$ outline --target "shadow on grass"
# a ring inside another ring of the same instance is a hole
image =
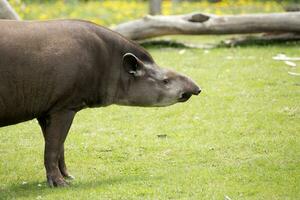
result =
[[[226,44],[226,42],[222,41],[219,43],[208,43],[198,44],[186,43],[175,40],[166,40],[162,39],[160,40],[156,39],[154,40],[147,40],[139,42],[140,45],[147,49],[171,48],[178,49],[184,49],[182,48],[191,49],[202,49],[221,48],[225,48],[246,47],[254,47],[252,46],[261,47],[271,46],[288,47],[297,47],[300,45],[300,41],[280,41],[282,40],[274,41],[268,41],[250,40],[234,44]]]
[[[223,41],[216,45],[218,46],[215,47],[219,48],[244,47],[254,47],[252,46],[259,47],[273,46],[286,47],[299,47],[300,43],[300,41],[280,41],[282,40],[274,41],[268,41],[258,40],[252,39],[254,40],[249,39],[249,40],[238,42],[230,44],[225,44],[227,43]]]
[[[123,184],[127,184],[130,182],[135,182],[149,180],[158,179],[162,179],[162,177],[144,176],[122,176],[120,177],[115,177],[106,179],[94,180],[87,182],[78,182],[77,183],[75,179],[68,187],[62,188],[50,188],[46,182],[41,183],[36,181],[25,184],[24,185],[20,184],[13,184],[10,186],[4,188],[0,188],[0,199],[14,199],[23,198],[38,199],[50,195],[54,193],[57,194],[55,191],[63,192],[63,193],[67,192],[85,190],[89,189],[102,187],[103,188],[114,185]]]

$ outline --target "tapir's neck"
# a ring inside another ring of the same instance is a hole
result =
[[[101,97],[101,106],[107,106],[113,104],[119,104],[120,101],[125,101],[126,97],[126,92],[128,88],[130,83],[124,70],[122,62],[124,54],[128,53],[132,53],[138,57],[138,58],[147,62],[153,62],[152,58],[143,48],[131,41],[122,36],[103,27],[98,26],[94,29],[101,40],[99,40],[99,45],[101,53],[101,59],[99,59],[98,63],[101,74],[101,79],[99,82],[99,97]]]

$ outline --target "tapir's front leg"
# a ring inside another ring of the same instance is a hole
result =
[[[39,118],[39,122],[42,128],[44,135],[45,141],[45,145],[44,162],[46,170],[48,184],[52,187],[53,186],[66,186],[67,184],[64,179],[60,170],[59,165],[59,161],[61,157],[61,153],[63,153],[63,145],[75,115],[75,111],[61,111],[50,115],[45,118]],[[61,158],[64,159],[64,157]]]

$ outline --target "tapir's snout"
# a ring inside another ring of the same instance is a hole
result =
[[[186,88],[184,92],[181,93],[179,98],[178,101],[180,102],[184,102],[188,100],[192,95],[199,95],[201,92],[201,90],[199,86],[193,81],[189,79],[188,78],[187,83],[188,83]]]
[[[192,94],[195,95],[199,95],[201,93],[201,89],[197,86],[193,91]]]
[[[199,95],[201,93],[201,89],[197,89],[199,90],[189,91],[191,92],[185,92],[180,95],[179,102],[184,102],[188,100],[192,95]]]

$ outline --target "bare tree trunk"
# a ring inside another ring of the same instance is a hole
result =
[[[154,15],[161,14],[161,5],[162,1],[160,0],[150,0],[149,3],[149,13],[150,15]]]
[[[11,19],[20,20],[20,17],[18,15],[10,5],[7,1],[8,0],[0,0],[0,19]]]
[[[240,15],[235,15],[219,16],[207,14],[195,13],[183,15],[163,16],[147,16],[141,19],[136,20],[124,23],[117,26],[113,29],[116,31],[131,39],[136,40],[166,35],[185,34],[195,35],[206,34],[234,34],[253,33],[276,32],[293,32],[300,33],[300,12],[291,12],[289,13],[254,14]]]

